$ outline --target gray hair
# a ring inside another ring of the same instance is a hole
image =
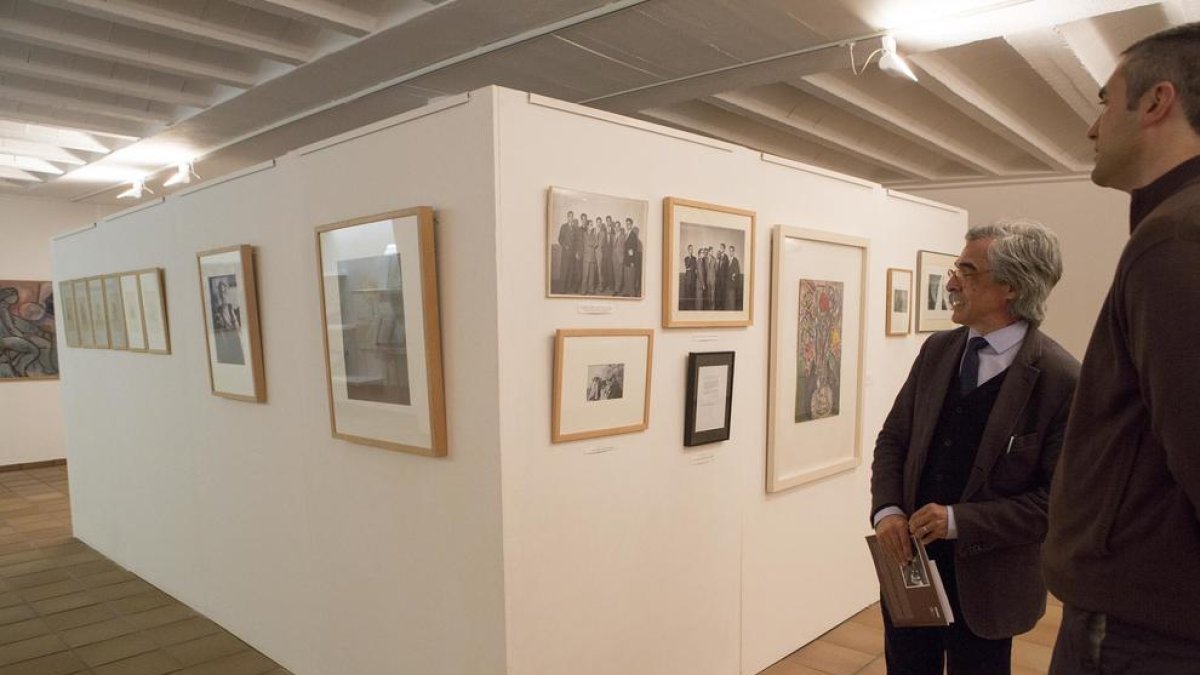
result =
[[[1014,315],[1036,327],[1044,320],[1048,295],[1062,277],[1062,259],[1057,236],[1038,221],[1026,218],[999,219],[991,224],[969,228],[965,240],[993,239],[987,253],[993,280],[1011,287],[1016,293],[1011,308]]]

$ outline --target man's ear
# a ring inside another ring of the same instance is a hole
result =
[[[1141,115],[1143,126],[1149,126],[1159,123],[1168,116],[1177,98],[1177,92],[1175,86],[1170,81],[1161,81],[1152,86],[1142,97],[1139,106],[1142,110]]]

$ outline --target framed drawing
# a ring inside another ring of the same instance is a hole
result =
[[[137,273],[124,273],[118,276],[124,316],[123,320],[130,352],[144,352],[148,350],[145,325],[143,318],[141,294],[139,284],[139,278]]]
[[[146,352],[156,354],[167,354],[171,353],[167,308],[163,284],[163,273],[161,267],[135,271],[138,282],[138,288],[141,299],[141,311],[147,348]]]
[[[643,256],[648,210],[648,201],[608,196],[556,187],[548,189],[547,210],[547,297],[595,297],[639,300],[643,298],[644,276]]]
[[[642,431],[648,427],[653,343],[653,330],[633,329],[561,329],[556,331],[551,439],[555,443]]]
[[[20,281],[0,280],[0,335],[3,341],[0,345],[0,381],[20,381],[58,379],[57,345],[53,284],[49,281]]]
[[[87,287],[87,281],[83,279],[77,279],[72,282],[76,312],[76,316],[79,327],[80,341],[80,347],[92,348],[97,347],[95,339],[91,316],[91,309]]]
[[[886,336],[906,335],[910,332],[911,318],[912,288],[912,271],[907,269],[889,268],[887,272],[886,321]]]
[[[688,357],[684,437],[684,445],[689,447],[726,440],[730,437],[735,352],[730,351],[720,352],[690,353]]]
[[[752,211],[668,197],[664,201],[664,250],[663,327],[721,327],[750,326],[753,322],[754,261],[755,245],[755,215]]]
[[[869,253],[869,240],[779,225],[773,233],[768,421],[767,492],[777,492],[855,468],[861,462],[861,425]]]
[[[94,346],[106,349],[111,347],[109,329],[107,319],[103,277],[98,276],[86,278],[88,303],[90,311],[94,338],[93,339]]]
[[[945,286],[948,270],[952,269],[957,258],[955,255],[921,250],[918,254],[917,269],[917,332],[931,332],[952,329],[956,326],[951,319],[952,312]]]
[[[254,250],[249,244],[201,252],[197,254],[202,307],[205,328],[211,391],[215,395],[236,400],[262,402],[266,400],[265,381],[258,312]]]
[[[104,276],[103,280],[106,315],[106,321],[109,328],[110,340],[110,348],[118,350],[127,350],[129,346],[119,276],[114,274]]]
[[[332,436],[362,444],[428,456],[446,456],[447,450],[433,210],[424,206],[317,227],[316,236]]]
[[[76,317],[76,309],[74,295],[74,283],[69,279],[58,283],[59,291],[55,299],[55,307],[60,308],[63,319],[65,344],[70,347],[80,347],[79,329]]]

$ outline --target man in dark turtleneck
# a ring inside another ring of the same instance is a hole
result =
[[[883,547],[899,565],[912,557],[910,536],[919,539],[937,563],[956,622],[945,628],[907,628],[894,626],[885,610],[885,652],[889,674],[919,675],[975,675],[1008,675],[1011,671],[1011,636],[1030,630],[1045,611],[1046,589],[1041,576],[1040,548],[1046,529],[1046,503],[1078,371],[1078,362],[1037,328],[1044,316],[1046,298],[1063,273],[1058,243],[1053,234],[1034,221],[1005,221],[969,230],[966,244],[946,280],[953,320],[964,327],[928,337],[878,436],[872,468],[872,522]]]
[[[1132,193],[1131,232],[1087,350],[1050,502],[1050,525],[1044,559],[1047,585],[1064,603],[1064,616],[1051,667],[1052,674],[1115,673],[1166,675],[1200,673],[1200,436],[1200,23],[1191,23],[1153,35],[1128,48],[1100,95],[1104,110],[1088,132],[1096,148],[1095,184]]]

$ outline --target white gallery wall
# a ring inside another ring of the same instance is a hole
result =
[[[51,238],[56,235],[83,227],[107,211],[101,207],[6,196],[0,196],[0,233],[5,245],[0,251],[0,280],[48,281],[52,279]],[[65,458],[65,446],[59,381],[0,380],[0,426],[6,430],[5,440],[0,444],[0,466]]]
[[[56,243],[56,279],[157,266],[165,267],[172,356],[65,349],[64,396],[76,531],[81,538],[222,624],[299,675],[546,675],[753,675],[877,599],[878,590],[863,538],[869,531],[869,467],[873,438],[925,336],[884,337],[885,268],[914,268],[918,249],[958,251],[966,223],[965,212],[708,139],[494,87],[332,139],[226,181],[122,215]],[[418,205],[435,208],[450,456],[433,460],[330,439],[313,230],[317,225]],[[861,466],[850,472],[770,496],[764,493],[771,230],[777,223],[871,239]],[[749,329],[661,329],[662,200],[669,195],[757,211],[753,324]],[[553,336],[557,328],[655,328],[650,425],[646,432],[559,444],[550,443]],[[646,229],[644,301],[546,299],[546,192],[551,185],[649,201]],[[195,257],[197,251],[241,243],[256,245],[268,401],[258,406],[210,395]],[[737,351],[731,441],[687,449],[682,444],[685,364],[688,351]]]
[[[1064,259],[1064,276],[1049,299],[1047,317],[1042,328],[1078,358],[1082,359],[1099,311],[1111,284],[1117,261],[1129,235],[1129,197],[1126,193],[1096,186],[1085,177],[1067,181],[1026,184],[946,188],[920,191],[916,194],[966,209],[970,214],[970,225],[983,225],[999,218],[1022,216],[1037,219],[1053,230],[1059,237]]]

